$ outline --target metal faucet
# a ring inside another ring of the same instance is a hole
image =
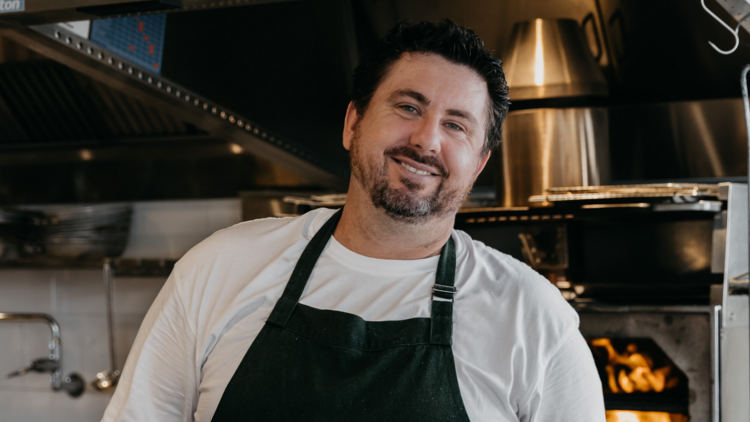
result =
[[[26,366],[20,369],[7,374],[6,378],[14,377],[24,375],[29,372],[50,372],[50,377],[52,388],[56,391],[63,390],[73,397],[78,397],[83,393],[85,386],[83,378],[78,373],[71,373],[62,379],[61,358],[61,343],[59,326],[54,318],[47,314],[15,313],[0,313],[0,322],[38,322],[45,323],[51,328],[51,339],[48,346],[50,351],[47,357],[35,359]]]

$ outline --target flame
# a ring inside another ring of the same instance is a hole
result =
[[[648,356],[638,352],[637,345],[632,343],[627,346],[627,351],[621,354],[616,351],[608,338],[592,339],[590,345],[606,349],[608,356],[608,363],[605,368],[608,376],[608,385],[612,393],[659,392],[677,386],[678,378],[668,378],[671,371],[671,366],[651,370],[653,362]],[[619,372],[616,367],[620,367]]]
[[[624,411],[618,410],[606,411],[606,422],[686,422],[689,420],[684,415],[672,414],[661,412]]]

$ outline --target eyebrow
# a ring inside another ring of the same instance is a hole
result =
[[[429,100],[422,94],[416,91],[409,89],[402,89],[395,91],[388,97],[389,101],[395,101],[400,97],[405,96],[410,97],[422,104],[426,106],[430,104],[430,100]],[[474,124],[478,124],[477,120],[471,113],[466,111],[453,109],[450,109],[445,112],[449,115],[458,117],[463,118],[469,121]]]
[[[391,101],[393,101],[403,96],[411,97],[417,101],[421,104],[425,105],[429,105],[430,101],[422,94],[416,91],[409,89],[400,89],[402,90],[397,90],[392,93],[391,94],[388,99]]]

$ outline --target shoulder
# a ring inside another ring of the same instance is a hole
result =
[[[549,358],[570,334],[578,330],[579,319],[577,313],[562,297],[557,287],[527,265],[476,240],[471,239],[466,233],[458,230],[453,233],[458,245],[457,252],[458,278],[474,301],[491,303],[487,309],[490,314],[489,318],[496,318],[495,323],[501,323],[501,320],[510,321],[522,331],[514,334],[526,336],[526,340],[538,342],[541,354]]]
[[[223,280],[224,287],[231,287],[226,284],[233,280],[246,280],[251,279],[269,265],[285,258],[291,253],[293,255],[296,249],[302,250],[311,236],[330,216],[335,211],[326,209],[318,209],[297,217],[267,218],[243,222],[216,232],[189,250],[177,263],[174,270],[178,283],[188,289],[201,289],[201,284],[209,283],[213,280]]]

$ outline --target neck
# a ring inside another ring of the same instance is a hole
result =
[[[395,220],[388,216],[384,210],[375,207],[372,202],[358,186],[356,182],[352,181],[347,198],[347,202],[333,237],[344,246],[354,252],[371,258],[409,260],[426,258],[432,256],[438,255],[451,234],[454,223],[454,215],[436,217],[418,224],[408,223]]]

